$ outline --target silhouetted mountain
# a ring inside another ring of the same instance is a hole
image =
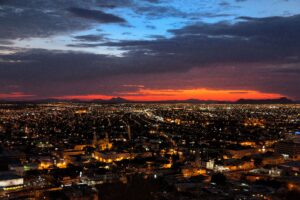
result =
[[[285,104],[300,103],[300,101],[294,101],[285,97],[280,98],[276,99],[240,99],[234,102],[228,101],[205,100],[194,99],[180,100],[173,100],[151,101],[134,101],[119,97],[115,97],[107,100],[102,99],[98,99],[87,101],[80,100],[76,99],[69,100],[53,99],[27,100],[29,101],[23,100],[18,101],[16,100],[0,100],[0,103],[14,103],[18,104],[35,103],[37,104],[42,103],[54,103],[63,102],[84,103],[89,103],[110,104],[134,103],[167,103],[165,104],[171,103],[169,104],[176,103],[181,103],[202,104]]]
[[[130,103],[135,101],[131,101],[120,97],[115,97],[107,100],[101,99],[97,99],[89,101],[86,102],[95,103],[104,103],[108,104],[110,103],[114,104],[123,103]]]
[[[125,103],[134,102],[120,97],[116,97],[114,98],[109,99],[111,100],[107,100],[107,102],[112,103]]]
[[[192,99],[189,99],[185,100],[171,100],[155,101],[147,101],[147,103],[184,103],[199,104],[207,104],[222,103],[231,103],[229,102],[223,101],[207,100]]]
[[[240,104],[290,104],[294,103],[293,101],[285,97],[281,97],[283,98],[273,99],[241,99],[235,102],[235,103]]]

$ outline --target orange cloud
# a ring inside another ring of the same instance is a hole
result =
[[[136,94],[129,94],[122,97],[135,100],[173,100],[171,99],[180,100],[190,99],[213,100],[225,100],[232,101],[237,100],[241,98],[252,99],[259,99],[278,98],[283,96],[279,94],[267,93],[263,93],[258,91],[250,90],[222,90],[206,89],[202,88],[200,89],[196,89],[174,90],[157,90],[143,89],[139,90]]]
[[[148,101],[171,100],[182,100],[189,99],[212,100],[221,100],[232,101],[237,100],[242,98],[247,99],[266,99],[279,98],[283,96],[280,94],[270,93],[266,93],[258,91],[252,90],[220,90],[200,88],[192,89],[177,89],[179,90],[171,89],[148,89],[140,88],[135,92],[129,92],[119,93],[118,96],[131,100],[142,101]],[[97,94],[90,94],[88,95],[67,96],[59,97],[61,99],[79,99],[83,100],[102,99],[109,99],[113,97],[113,96]]]
[[[26,94],[25,94],[21,92],[14,92],[10,93],[0,93],[0,99],[18,99],[18,98],[22,99],[30,97],[34,97],[36,95]]]

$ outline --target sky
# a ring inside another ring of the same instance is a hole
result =
[[[54,98],[61,99],[109,99],[113,97],[121,97],[132,100],[174,100],[195,99],[210,100],[265,99],[287,97],[296,100],[300,100],[300,0],[99,0],[0,0],[0,99],[25,100]]]

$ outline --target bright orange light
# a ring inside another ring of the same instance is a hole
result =
[[[263,93],[258,91],[250,90],[219,90],[200,88],[201,89],[197,89],[175,90],[159,90],[141,89],[137,92],[123,96],[124,98],[136,100],[179,100],[191,99],[212,100],[227,100],[231,101],[241,99],[239,98],[252,99],[259,99],[278,98],[282,96],[281,94]]]
[[[39,166],[38,167],[39,170],[47,169],[52,165],[49,163],[45,162],[41,162]]]
[[[66,168],[67,167],[67,163],[65,162],[59,162],[61,163],[57,163],[56,166],[59,168]]]
[[[283,96],[281,94],[271,93],[266,93],[258,91],[252,90],[219,90],[202,88],[188,89],[148,89],[140,88],[135,92],[130,92],[118,93],[120,97],[130,100],[141,101],[148,101],[171,100],[184,100],[189,99],[212,100],[219,100],[234,101],[242,98],[247,99],[268,99],[279,98]],[[63,99],[79,99],[83,100],[102,99],[109,99],[114,96],[110,96],[98,94],[90,94],[88,95],[66,96],[58,97],[56,98]]]

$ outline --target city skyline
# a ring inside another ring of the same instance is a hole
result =
[[[217,0],[213,1],[173,0],[113,0],[109,1],[93,0],[38,1],[32,0],[0,0],[0,99],[17,100],[50,99],[78,99],[82,100],[105,99],[120,97],[135,101],[181,100],[190,99],[236,101],[240,99],[273,99],[285,97],[295,100],[300,100],[299,64],[300,60],[300,2],[296,0],[268,0],[258,3],[252,0]]]

